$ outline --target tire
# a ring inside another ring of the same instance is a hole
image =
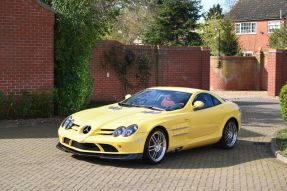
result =
[[[143,156],[143,162],[149,164],[159,164],[163,159],[166,153],[167,147],[167,136],[165,132],[160,128],[156,127],[158,128],[154,128],[149,134],[146,140]]]
[[[220,140],[216,145],[217,146],[224,149],[229,149],[233,148],[236,143],[238,134],[238,127],[236,121],[231,119],[226,124],[223,131],[222,136]]]

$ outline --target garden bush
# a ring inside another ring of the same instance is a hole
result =
[[[6,100],[3,92],[0,92],[0,101],[1,111],[0,119],[6,119],[19,118],[23,119],[27,118],[50,117],[52,117],[54,113],[52,94],[53,91],[36,91],[28,92],[27,89],[23,89],[25,90],[21,90],[21,95],[17,96],[14,96],[14,92],[8,92],[8,96]]]
[[[287,122],[287,83],[286,85],[282,87],[279,97],[281,107],[281,111],[283,119]]]

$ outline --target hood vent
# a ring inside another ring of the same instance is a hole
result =
[[[141,113],[150,114],[160,114],[162,112],[149,111],[145,111]]]
[[[119,110],[123,108],[118,106],[117,106],[115,107],[109,107],[109,109],[115,110]]]

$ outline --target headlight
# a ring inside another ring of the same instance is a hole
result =
[[[66,117],[66,120],[63,122],[62,127],[66,127],[67,126],[69,122],[72,118],[70,115],[67,119]]]
[[[114,131],[113,136],[116,137],[117,137],[123,133],[123,131],[127,128],[123,126],[122,126],[118,128]]]
[[[126,129],[123,131],[122,135],[125,137],[127,137],[133,134],[137,131],[138,127],[138,125],[132,125],[130,126]]]
[[[62,127],[67,128],[65,129],[69,129],[72,125],[74,122],[74,120],[72,120],[72,116],[69,116],[64,122],[62,125]]]
[[[74,121],[75,120],[70,120],[67,126],[66,125],[66,129],[68,129],[73,125]]]

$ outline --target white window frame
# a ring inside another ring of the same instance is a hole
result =
[[[281,24],[280,20],[271,20],[273,21],[268,21],[268,33],[272,33],[274,32],[270,31],[269,26],[270,26],[270,22],[279,22],[279,30],[281,28]]]
[[[251,54],[251,56],[254,56],[254,52],[252,51],[243,51],[242,54],[243,52],[243,56],[247,56],[247,54]]]
[[[257,22],[243,22],[241,23],[235,23],[235,34],[238,35],[253,34],[257,34]],[[242,26],[243,28],[242,24],[247,24],[245,23],[250,23],[251,27],[251,32],[246,33],[242,33]],[[252,25],[255,24],[255,32],[252,32]],[[239,32],[236,32],[236,25],[239,25]]]

